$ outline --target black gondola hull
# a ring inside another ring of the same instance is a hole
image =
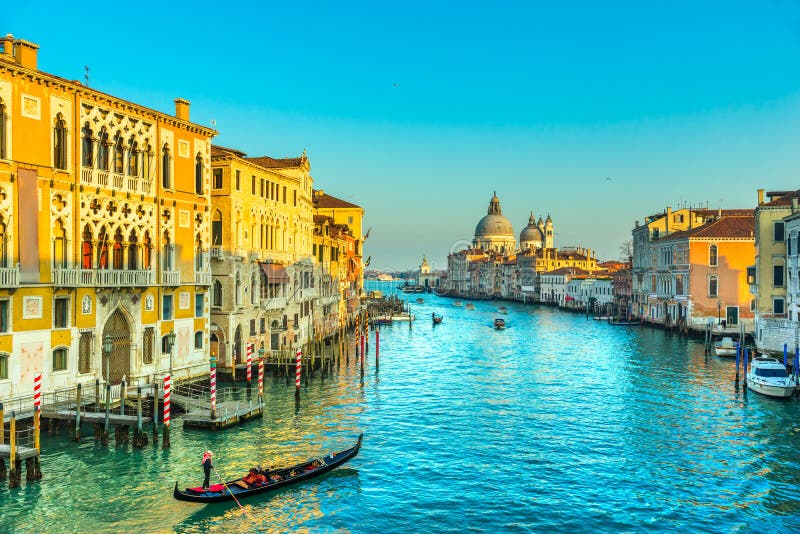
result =
[[[318,459],[310,460],[278,471],[298,471],[297,475],[263,485],[245,489],[236,484],[240,479],[225,482],[226,488],[220,492],[205,492],[199,493],[187,488],[186,490],[179,490],[177,480],[175,484],[173,495],[176,500],[206,504],[224,502],[248,497],[252,495],[272,492],[281,488],[318,477],[340,466],[356,456],[362,444],[363,434],[361,434],[355,446],[340,452]],[[304,469],[314,461],[325,461],[323,465],[307,471]]]

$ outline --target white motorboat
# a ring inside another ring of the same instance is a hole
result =
[[[730,337],[723,337],[723,338],[714,342],[714,350],[716,355],[723,357],[731,357],[736,356],[737,349],[734,340]]]
[[[761,394],[772,397],[785,398],[790,397],[797,387],[797,379],[789,375],[784,365],[777,358],[765,357],[755,357],[751,362],[746,376],[747,384],[749,389]]]

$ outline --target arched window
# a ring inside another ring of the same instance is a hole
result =
[[[123,237],[120,229],[117,229],[114,237],[113,252],[113,269],[117,270],[121,270],[123,267]]]
[[[197,194],[202,195],[203,193],[203,159],[201,153],[198,152],[196,157],[195,168],[195,189]]]
[[[146,140],[142,152],[143,163],[142,168],[142,177],[147,180],[152,180],[152,174],[153,152],[149,144]]]
[[[100,232],[98,238],[98,263],[97,268],[102,269],[108,269],[109,265],[108,250],[108,245],[109,237],[104,226]]]
[[[216,210],[212,217],[212,225],[211,229],[212,233],[212,246],[222,246],[222,214],[220,210]]]
[[[202,239],[200,234],[198,233],[195,240],[195,271],[202,271],[204,268],[204,259],[203,254]]]
[[[165,271],[169,271],[173,270],[172,245],[167,231],[165,231],[163,235],[163,248],[162,269]]]
[[[195,334],[194,339],[194,348],[197,349],[202,349],[203,347],[203,332],[198,330]]]
[[[242,286],[240,273],[237,272],[235,279],[235,304],[237,307],[241,306],[242,299],[241,298],[241,294]]]
[[[709,279],[709,289],[708,289],[710,298],[711,297],[717,297],[718,295],[718,280],[716,276],[711,276]]]
[[[67,170],[67,126],[62,114],[60,112],[56,117],[54,128],[54,166],[58,169]]]
[[[0,99],[0,159],[6,159],[7,133],[6,125],[7,117],[6,112],[6,108],[2,99]]]
[[[105,127],[102,127],[98,136],[98,168],[107,171],[109,170],[109,135]]]
[[[128,154],[128,176],[139,176],[139,157],[138,144],[132,136],[129,141]]]
[[[713,244],[709,246],[709,265],[713,267],[718,266],[718,250],[717,245]]]
[[[148,270],[151,268],[152,249],[152,245],[150,237],[149,232],[145,232],[142,243],[142,263],[143,269]]]
[[[212,296],[212,307],[222,307],[222,285],[219,280],[215,280],[214,282]]]
[[[250,296],[252,304],[258,304],[258,280],[257,273],[253,272],[251,276],[251,281]]]
[[[128,251],[128,255],[127,270],[138,270],[138,257],[139,253],[138,244],[138,240],[135,229],[134,231],[133,229],[129,237]]]
[[[170,154],[169,147],[166,143],[163,148],[162,155],[162,187],[166,189],[171,188],[170,163]]]
[[[92,233],[89,226],[86,225],[82,234],[81,257],[81,265],[82,269],[93,269],[93,252]]]
[[[10,355],[6,353],[0,353],[0,379],[9,379],[9,359]]]
[[[90,332],[82,332],[79,339],[78,362],[78,372],[82,374],[90,373],[92,345],[93,334]]]
[[[122,136],[118,133],[114,136],[113,157],[114,162],[113,167],[114,172],[118,174],[124,174],[124,149]]]
[[[8,237],[7,232],[6,223],[2,215],[0,215],[0,267],[5,268],[9,267],[10,259],[8,253]]]
[[[57,268],[67,268],[67,251],[66,232],[63,223],[59,220],[57,220],[54,226],[53,233],[53,266]]]
[[[93,133],[88,122],[86,122],[82,130],[82,165],[85,167],[93,167],[94,162],[93,155]]]

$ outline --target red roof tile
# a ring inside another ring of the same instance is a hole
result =
[[[699,227],[688,230],[676,232],[660,239],[657,241],[669,241],[688,238],[727,238],[754,239],[754,214],[746,216],[724,216]]]
[[[800,190],[786,192],[786,194],[768,202],[762,204],[758,207],[767,206],[771,207],[774,206],[791,206],[791,198],[800,198]],[[769,192],[768,195],[776,195],[781,192]]]
[[[327,194],[328,193],[321,193],[315,190],[313,199],[314,205],[317,208],[327,209],[336,208],[361,208],[359,206],[338,198]]]
[[[297,158],[284,158],[278,159],[265,156],[259,157],[245,157],[246,160],[265,168],[287,168],[300,166],[305,159],[301,157]]]
[[[211,144],[211,157],[225,156],[229,155],[233,155],[239,157],[246,157],[246,153],[238,150]]]

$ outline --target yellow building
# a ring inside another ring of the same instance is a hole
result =
[[[340,238],[345,241],[347,261],[345,280],[340,283],[340,291],[342,298],[346,302],[348,318],[359,308],[359,300],[363,293],[364,266],[363,255],[363,248],[365,237],[363,233],[363,222],[364,208],[328,194],[323,190],[315,190],[313,196],[315,215],[327,216],[337,225],[347,226],[347,230],[341,233]]]
[[[207,262],[210,233],[210,140],[215,131],[189,121],[189,103],[178,98],[174,117],[37,70],[38,45],[8,36],[0,39],[0,295],[0,399],[32,392],[34,374],[43,372],[43,390],[108,378],[114,384],[124,377],[145,382],[168,372],[171,360],[177,377],[207,373],[208,313],[206,296],[211,277]],[[174,358],[170,358],[165,336],[173,330],[176,335]],[[102,340],[108,336],[113,347],[109,355],[102,354]]]
[[[348,242],[352,241],[350,230],[346,225],[335,224],[332,218],[324,215],[314,215],[314,235],[313,250],[315,261],[315,277],[317,281],[318,292],[315,309],[314,329],[317,334],[326,335],[335,331],[347,313],[346,302],[342,290],[347,284]]]
[[[310,165],[305,153],[297,158],[276,159],[268,157],[249,157],[244,152],[215,145],[212,149],[212,210],[211,263],[214,277],[211,306],[211,349],[223,365],[230,365],[232,359],[241,364],[246,358],[246,343],[254,343],[256,351],[262,347],[267,350],[303,344],[312,333],[313,306],[317,291],[315,285],[313,248],[312,179],[310,175]]]

